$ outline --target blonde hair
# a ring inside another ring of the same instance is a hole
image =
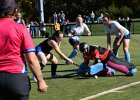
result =
[[[81,18],[82,20],[84,19],[80,16],[79,15],[76,19],[76,21],[80,20]]]

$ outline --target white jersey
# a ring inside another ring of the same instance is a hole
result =
[[[105,32],[108,34],[112,34],[110,33],[117,35],[115,36],[119,37],[120,33],[118,32],[119,28],[120,30],[121,28],[124,33],[124,35],[128,35],[129,33],[129,31],[124,27],[117,22],[115,21],[111,21],[111,27],[109,28],[106,24],[105,27]]]
[[[77,36],[78,34],[79,36],[83,34],[89,30],[88,26],[87,26],[84,22],[82,26],[78,26],[77,24],[72,27],[71,32],[72,33],[74,33],[72,34]]]

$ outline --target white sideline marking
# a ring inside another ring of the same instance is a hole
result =
[[[139,81],[132,83],[119,87],[112,89],[99,93],[95,95],[93,95],[79,100],[88,100],[93,99],[100,96],[111,93],[112,92],[117,92],[115,91],[119,90],[129,87],[139,84],[140,84],[140,81]]]

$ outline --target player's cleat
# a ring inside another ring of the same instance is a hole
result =
[[[113,68],[110,74],[111,75],[115,75],[115,70]]]

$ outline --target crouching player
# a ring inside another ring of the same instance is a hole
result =
[[[98,46],[90,46],[86,43],[83,42],[82,44],[81,42],[79,48],[81,53],[83,53],[83,56],[86,64],[87,63],[88,65],[89,60],[93,60],[95,61],[95,65],[91,66],[91,68],[89,67],[85,69],[88,70],[89,70],[92,75],[92,67],[96,68],[95,69],[94,71],[97,70],[97,72],[101,70],[104,71],[102,70],[107,69],[104,67],[106,64],[109,68],[107,68],[108,70],[109,72],[110,68],[109,70],[110,67],[111,68],[115,70],[123,73],[129,76],[132,76],[136,74],[137,70],[134,65],[135,64],[130,63],[115,57],[112,51],[109,50],[105,48]],[[86,67],[85,65],[87,65],[83,63],[81,66],[84,65]],[[108,72],[107,73],[108,75]]]

